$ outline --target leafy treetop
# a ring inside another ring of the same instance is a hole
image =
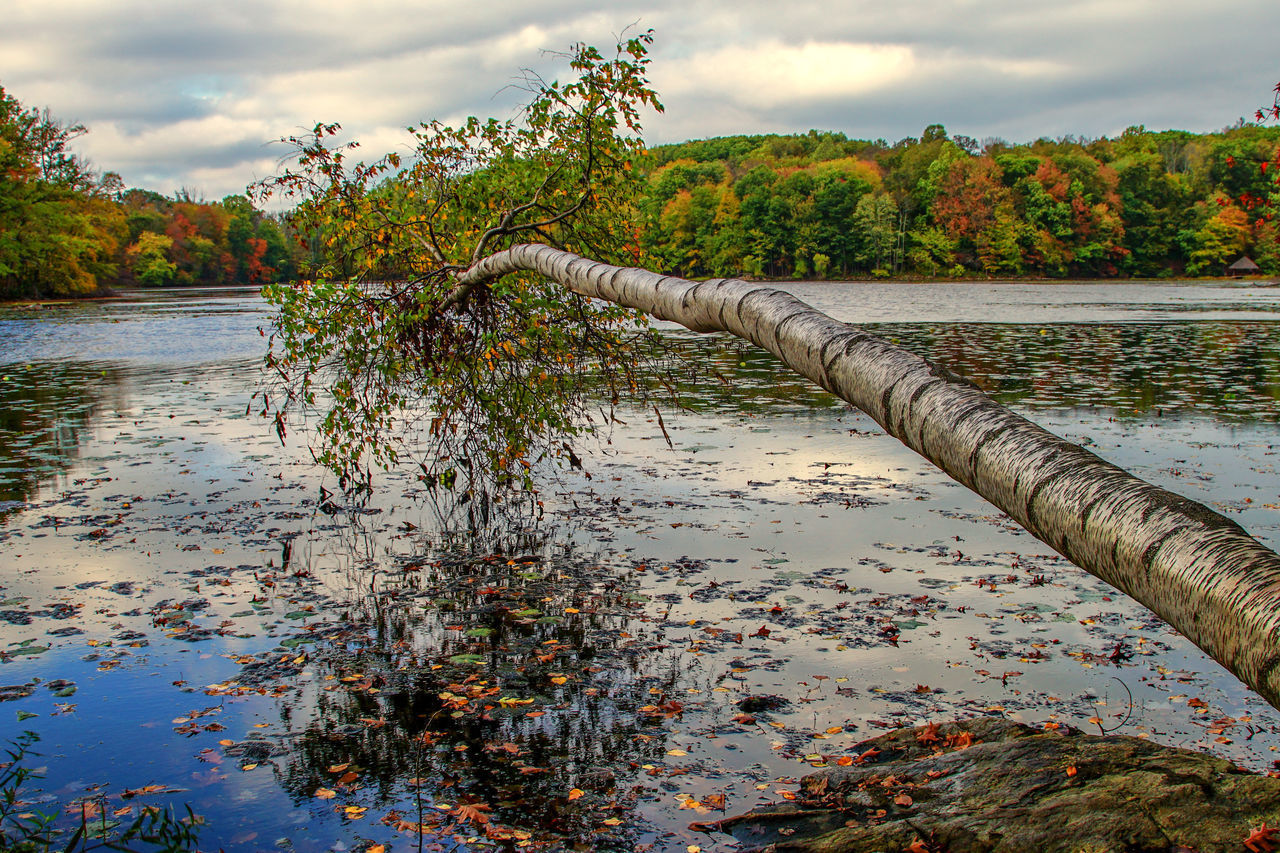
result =
[[[459,476],[532,486],[531,467],[547,454],[577,461],[565,439],[592,427],[581,396],[588,383],[603,382],[612,398],[640,391],[634,351],[649,335],[637,313],[579,298],[533,276],[509,276],[499,281],[461,284],[458,279],[483,256],[518,242],[539,241],[605,260],[634,263],[640,250],[631,210],[641,182],[635,165],[642,154],[641,109],[662,109],[646,77],[651,31],[620,42],[612,57],[581,43],[564,55],[571,74],[567,82],[547,81],[529,71],[522,78],[530,100],[514,120],[470,118],[455,128],[433,120],[409,129],[415,143],[411,157],[389,154],[370,163],[353,161],[354,143],[337,144],[338,124],[319,124],[307,135],[287,138],[295,156],[283,173],[256,187],[261,196],[275,195],[297,202],[293,225],[319,243],[324,255],[316,279],[267,287],[265,293],[277,310],[268,362],[278,381],[262,394],[262,414],[273,417],[281,437],[294,414],[317,416],[314,453],[349,489],[366,485],[374,468],[397,463],[411,443],[425,438],[424,480],[451,488]]]

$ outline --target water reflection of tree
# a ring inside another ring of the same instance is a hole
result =
[[[445,839],[457,832],[513,840],[526,831],[541,840],[588,844],[594,849],[633,849],[626,818],[638,794],[624,783],[639,765],[660,760],[666,748],[664,722],[680,710],[669,696],[680,674],[670,659],[660,660],[662,645],[645,637],[641,597],[629,571],[562,547],[551,555],[547,539],[526,532],[497,547],[476,549],[473,543],[441,543],[425,557],[400,564],[394,572],[380,576],[366,597],[350,605],[342,627],[310,652],[320,686],[280,767],[281,782],[300,802],[313,801],[317,789],[338,789],[337,805],[352,802],[394,810],[388,823],[414,835],[413,825],[423,824],[427,838]],[[346,765],[360,774],[343,790],[332,768]],[[480,828],[469,808],[490,821]]]
[[[881,327],[878,332],[972,380],[1001,402],[1040,407],[1093,407],[1111,409],[1120,415],[1157,413],[1176,414],[1194,412],[1228,422],[1278,419],[1280,390],[1280,326],[1264,323],[1196,323],[1077,324],[1044,325],[961,324]]]
[[[123,377],[117,368],[91,363],[33,362],[0,366],[0,472],[0,518],[29,499],[43,482],[72,465],[88,435],[93,420],[104,407],[122,405]]]
[[[1034,325],[969,323],[868,325],[868,330],[968,378],[1002,403],[1045,408],[1091,407],[1114,410],[1118,415],[1181,414],[1193,412],[1227,422],[1276,421],[1280,412],[1280,324],[1252,322],[1155,323]],[[675,332],[677,347],[663,381],[675,387],[689,410],[743,413],[830,409],[844,404],[780,367],[772,356],[741,341],[718,335],[700,336]],[[709,369],[692,374],[681,365],[692,361]]]
[[[1118,414],[1177,413],[1194,412],[1228,422],[1278,419],[1280,407],[1280,325],[1254,322],[1018,325],[1014,324],[884,324],[868,329],[973,381],[1001,402],[1040,407],[1095,407],[1115,410]],[[782,397],[784,402],[827,406],[834,399],[813,389],[797,388],[769,356],[738,342],[692,338],[681,344],[711,362],[728,380],[721,389],[701,389],[700,397],[743,399],[767,406]]]

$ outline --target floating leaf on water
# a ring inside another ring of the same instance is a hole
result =
[[[483,655],[466,653],[450,656],[449,661],[457,665],[480,665],[486,661]]]

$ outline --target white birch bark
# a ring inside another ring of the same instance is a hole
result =
[[[865,412],[893,436],[999,508],[1075,564],[1144,604],[1276,707],[1280,708],[1280,557],[1247,534],[1239,525],[1201,504],[1148,483],[1032,423],[995,402],[970,383],[890,343],[831,318],[783,291],[738,280],[688,281],[640,269],[613,267],[546,246],[523,244],[483,259],[458,279],[465,288],[521,270],[539,273],[576,293],[632,307],[699,332],[728,331],[774,353],[786,365]]]

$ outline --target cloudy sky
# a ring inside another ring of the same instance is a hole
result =
[[[951,133],[1024,141],[1042,136],[1118,134],[1128,126],[1216,130],[1261,107],[1280,75],[1274,40],[1280,32],[1280,1],[1254,0],[765,0],[343,0],[169,0],[4,0],[0,26],[0,85],[28,106],[49,106],[57,116],[90,126],[79,148],[101,169],[119,171],[130,186],[219,198],[275,171],[282,149],[271,141],[322,121],[337,121],[372,154],[404,148],[403,127],[425,118],[456,120],[470,114],[510,117],[515,100],[508,85],[522,67],[555,75],[554,51],[581,40],[604,46],[630,24],[657,31],[651,76],[668,110],[646,122],[650,144],[735,133],[836,129],[854,137],[896,140],[941,121]]]

